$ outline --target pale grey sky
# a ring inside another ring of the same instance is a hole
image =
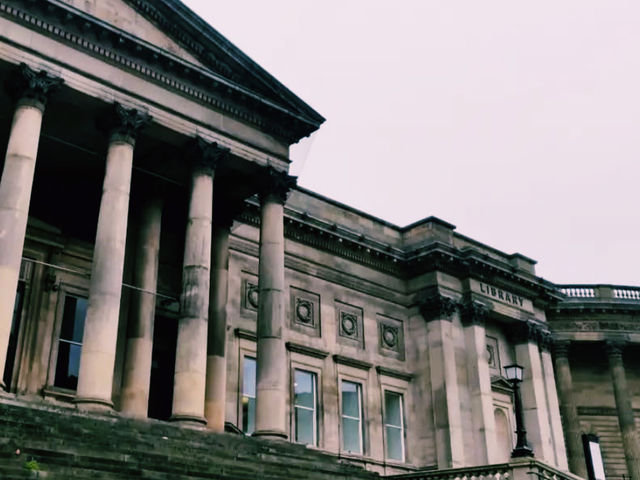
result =
[[[640,178],[640,3],[635,0],[539,0],[535,2],[474,0],[186,0],[186,4],[273,75],[328,119],[318,132],[291,151],[300,185],[402,226],[432,214],[456,225],[458,232],[509,253],[517,251],[538,260],[537,274],[557,283],[608,283],[640,285],[640,226],[638,182]]]

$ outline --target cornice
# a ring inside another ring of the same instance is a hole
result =
[[[308,356],[320,359],[328,358],[329,352],[304,345],[298,344],[291,342],[286,342],[286,348],[291,352],[297,353]]]
[[[413,379],[413,374],[403,372],[382,366],[376,366],[376,370],[379,375],[384,376],[390,377],[409,382]]]
[[[335,363],[360,369],[367,370],[371,369],[372,365],[371,363],[366,362],[356,359],[347,357],[340,355],[336,354],[332,356]]]
[[[0,5],[0,15],[58,41],[69,44],[76,48],[154,83],[216,109],[291,143],[307,136],[318,128],[322,121],[313,122],[263,96],[236,83],[219,73],[189,62],[183,59],[57,0],[43,0],[36,2],[25,0],[1,0]]]

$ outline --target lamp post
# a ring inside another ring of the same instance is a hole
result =
[[[514,395],[514,405],[516,424],[516,445],[511,454],[511,458],[526,457],[533,457],[533,450],[528,446],[526,438],[526,431],[524,427],[524,423],[522,402],[519,385],[523,378],[523,367],[517,364],[513,364],[504,367],[506,379],[512,384]]]

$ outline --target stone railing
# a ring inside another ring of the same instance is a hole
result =
[[[424,480],[581,480],[581,478],[568,472],[563,472],[534,459],[513,460],[509,463],[452,469],[430,470],[406,474],[387,476],[386,479]]]
[[[561,293],[565,295],[567,301],[588,301],[627,302],[640,303],[640,287],[623,286],[613,285],[556,285]]]

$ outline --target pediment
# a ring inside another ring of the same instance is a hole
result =
[[[197,65],[205,67],[203,63],[183,46],[133,7],[123,0],[66,0],[67,4],[90,15],[99,19],[104,22],[128,33],[163,50],[167,51]]]
[[[41,2],[30,2],[26,0],[5,0],[13,7],[5,10],[5,15],[19,23],[95,56],[167,89],[188,97],[235,119],[253,126],[287,144],[294,143],[314,132],[324,122],[324,118],[253,61],[218,32],[178,0],[57,0],[45,0]]]
[[[513,391],[513,387],[504,377],[497,375],[492,375],[491,380],[492,390],[507,394],[507,395],[511,395]]]

